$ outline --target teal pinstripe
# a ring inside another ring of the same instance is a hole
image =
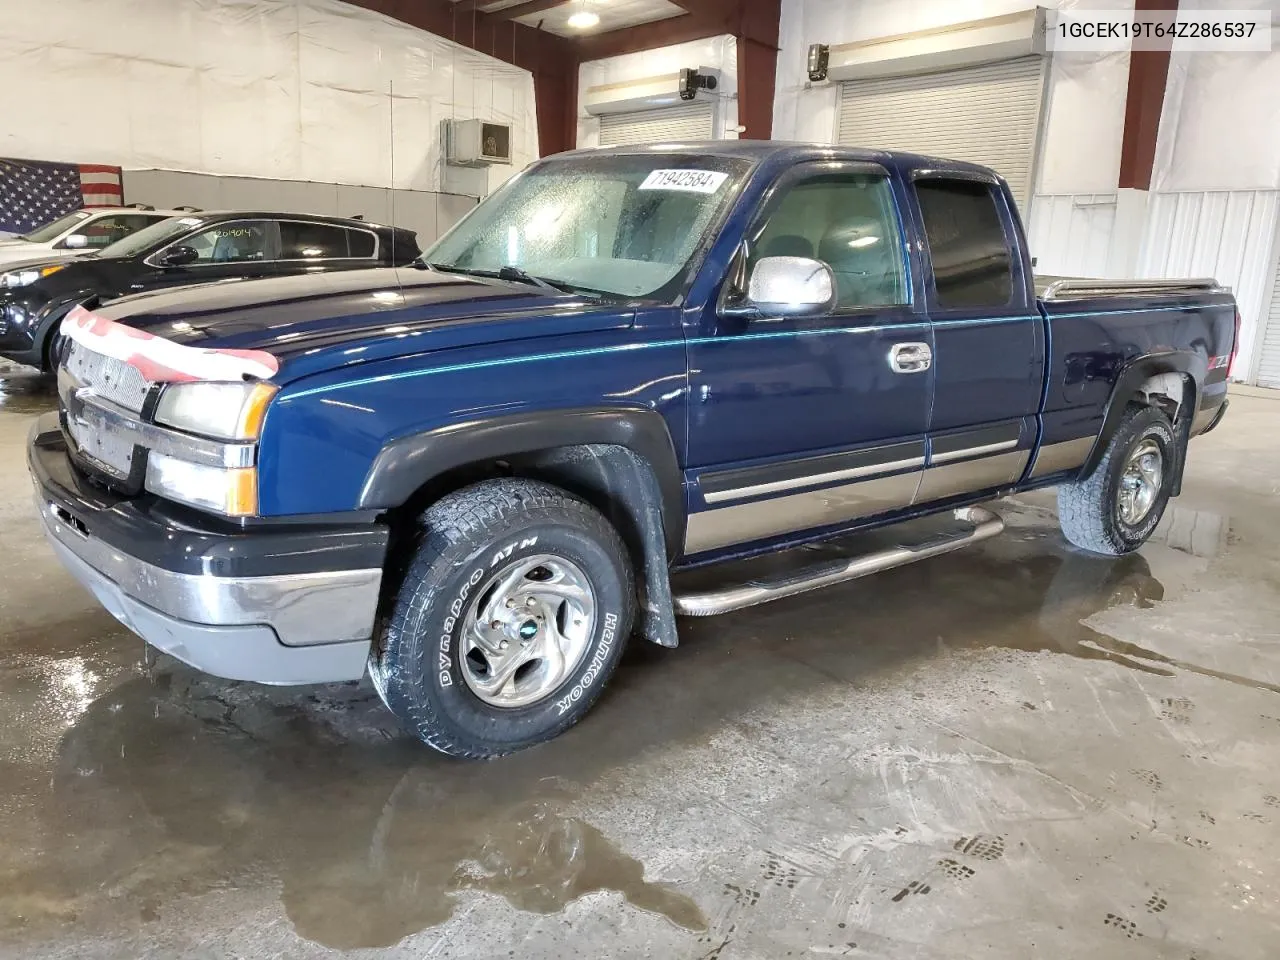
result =
[[[354,379],[343,383],[307,389],[282,397],[280,402],[284,403],[310,396],[354,387],[424,376],[587,356],[696,345],[709,345],[756,340],[862,333],[893,327],[898,329],[930,326],[930,321],[922,319],[900,323],[804,330],[772,331],[744,334],[732,337],[706,337],[670,339],[559,351],[442,365],[425,369],[404,371]],[[1203,304],[1172,307],[1153,307],[1051,314],[1049,319],[1207,309]],[[939,327],[992,324],[1041,319],[1038,314],[934,321],[932,326]]]

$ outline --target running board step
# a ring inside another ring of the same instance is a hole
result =
[[[685,616],[702,617],[722,614],[852,580],[917,561],[941,555],[996,536],[1004,530],[1004,521],[995,513],[980,507],[965,507],[954,511],[955,520],[970,526],[966,530],[934,536],[917,543],[898,543],[854,558],[824,563],[778,578],[753,580],[749,582],[709,591],[676,594],[674,600],[676,614]]]

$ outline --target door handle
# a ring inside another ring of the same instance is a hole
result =
[[[932,361],[932,352],[927,343],[914,342],[894,344],[889,353],[889,364],[895,373],[914,373],[925,372],[930,368]]]

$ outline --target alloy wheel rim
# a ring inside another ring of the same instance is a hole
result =
[[[1131,527],[1141,524],[1150,514],[1158,498],[1163,482],[1163,454],[1160,446],[1154,439],[1148,438],[1139,443],[1128,456],[1120,478],[1117,494],[1117,505],[1119,517],[1123,523]]]
[[[594,632],[597,606],[590,580],[578,565],[562,557],[541,554],[508,563],[491,576],[472,601],[463,622],[460,653],[463,678],[473,693],[487,705],[505,708],[526,707],[548,696],[576,671],[585,656]]]

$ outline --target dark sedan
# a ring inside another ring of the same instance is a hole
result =
[[[412,231],[343,218],[252,212],[221,212],[175,217],[156,223],[92,255],[74,260],[38,260],[8,265],[0,275],[0,356],[48,370],[53,366],[53,349],[60,320],[77,305],[178,286],[219,281],[249,280],[298,274],[408,264],[421,253]]]

